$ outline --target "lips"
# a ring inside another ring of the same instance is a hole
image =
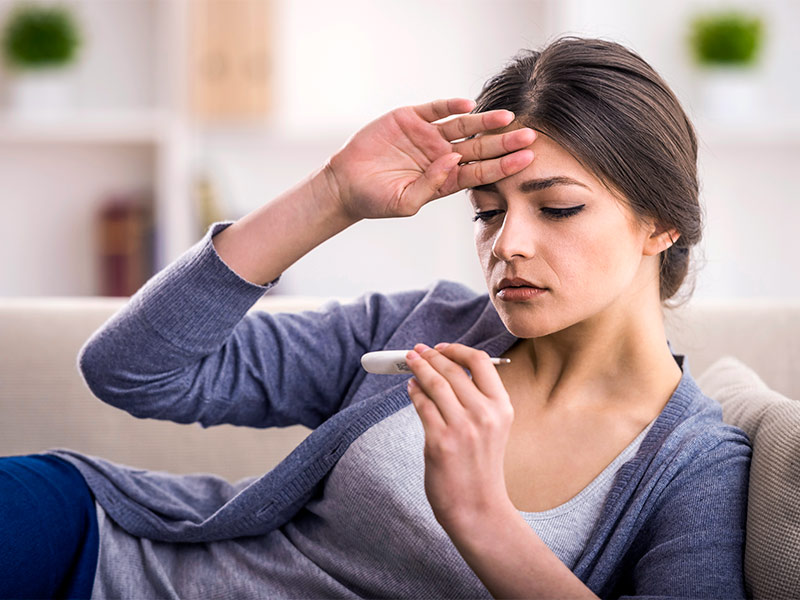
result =
[[[498,284],[496,288],[496,296],[501,300],[509,302],[524,302],[538,297],[544,294],[548,291],[546,288],[524,279],[515,277],[516,278],[503,278]]]
[[[516,278],[503,278],[498,284],[495,291],[499,292],[507,288],[519,288],[523,287],[541,289],[548,289],[529,281],[522,278],[514,277]]]

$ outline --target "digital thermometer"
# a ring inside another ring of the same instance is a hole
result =
[[[368,372],[375,374],[400,374],[411,373],[405,358],[409,350],[391,350],[389,351],[377,351],[364,354],[361,358],[361,366]],[[497,365],[507,364],[511,362],[511,359],[505,358],[490,358],[492,364]]]

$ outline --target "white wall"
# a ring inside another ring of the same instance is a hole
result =
[[[469,2],[384,1],[350,0],[335,3],[287,0],[276,5],[276,121],[269,137],[256,132],[248,139],[218,132],[206,134],[202,142],[204,159],[220,173],[235,213],[242,214],[283,190],[318,165],[362,124],[394,106],[455,94],[474,97],[484,80],[521,47],[535,47],[559,33],[595,35],[619,41],[637,50],[668,80],[697,124],[701,142],[702,197],[707,213],[706,237],[700,249],[704,265],[698,276],[697,297],[800,297],[800,281],[792,262],[800,249],[794,229],[800,215],[797,190],[790,177],[800,160],[800,127],[785,132],[777,119],[799,114],[791,99],[800,91],[800,79],[794,58],[800,50],[792,27],[800,22],[800,3],[787,0],[747,3],[763,9],[769,36],[761,78],[765,86],[764,121],[752,122],[740,137],[733,126],[707,124],[696,96],[696,77],[685,46],[688,18],[696,10],[716,3],[685,0],[658,3],[629,0],[574,0],[570,2],[479,1]],[[480,291],[484,284],[474,256],[466,198],[460,195],[438,201],[412,219],[362,223],[323,245],[287,271],[276,293],[353,295],[372,288],[388,291],[423,286],[440,277],[459,280]]]
[[[559,16],[561,30],[587,35],[598,35],[619,41],[635,49],[663,75],[681,99],[698,129],[700,148],[701,199],[706,211],[706,231],[698,258],[697,297],[800,297],[800,271],[795,264],[795,257],[800,255],[800,238],[794,230],[800,221],[800,193],[793,180],[800,163],[800,73],[797,58],[800,53],[797,28],[800,23],[800,2],[793,0],[724,1],[718,0],[673,0],[669,2],[637,2],[630,0],[577,0],[563,5],[567,7]],[[697,12],[723,7],[737,7],[760,13],[765,21],[766,41],[757,78],[761,86],[759,111],[750,118],[734,123],[716,123],[704,112],[698,92],[699,74],[692,67],[686,44],[688,18]]]
[[[794,229],[800,210],[794,173],[800,163],[800,75],[796,58],[800,53],[800,3],[795,0],[727,0],[762,10],[767,21],[768,43],[762,62],[763,114],[747,123],[716,125],[704,119],[695,93],[697,78],[688,59],[685,42],[687,19],[699,7],[722,6],[723,0],[672,0],[666,3],[625,0],[270,0],[273,6],[274,64],[274,113],[265,127],[197,129],[188,146],[196,167],[209,167],[234,219],[280,193],[323,162],[356,128],[395,106],[446,96],[475,96],[484,81],[521,47],[536,47],[562,33],[587,34],[618,40],[636,49],[665,76],[696,121],[701,141],[702,199],[707,211],[707,232],[701,249],[707,260],[699,278],[698,297],[800,297],[800,281],[793,263],[800,249]],[[0,205],[9,225],[0,244],[0,295],[76,295],[94,293],[90,219],[100,198],[114,190],[153,185],[161,164],[153,144],[18,143],[0,119]],[[411,219],[361,223],[318,248],[287,271],[276,293],[352,296],[373,289],[388,291],[424,286],[439,278],[457,279],[479,290],[484,286],[474,255],[468,201],[460,194],[436,202]],[[91,34],[89,51],[75,73],[78,106],[87,109],[150,108],[169,105],[158,85],[170,69],[158,70],[170,48],[159,49],[157,9],[169,0],[69,0],[81,13]],[[183,214],[178,202],[161,210]],[[3,13],[13,0],[0,0]]]
[[[138,192],[152,194],[157,158],[148,134],[135,141],[111,131],[114,141],[108,142],[80,125],[81,115],[152,108],[156,101],[154,73],[156,23],[152,0],[70,0],[63,2],[73,10],[82,31],[83,44],[76,64],[64,75],[75,111],[62,119],[52,114],[40,122],[30,114],[21,117],[5,108],[10,99],[13,78],[0,60],[0,95],[4,103],[0,116],[0,208],[6,227],[0,243],[0,296],[85,295],[99,293],[97,215],[99,204],[114,194]],[[2,23],[17,0],[0,0]]]
[[[318,166],[362,125],[397,106],[420,103],[440,97],[476,96],[485,79],[521,48],[540,45],[549,31],[549,3],[525,0],[472,1],[386,0],[344,0],[333,3],[310,0],[288,0],[275,4],[275,114],[267,133],[209,132],[197,142],[198,163],[211,165],[235,214],[243,214],[278,194]],[[455,279],[482,290],[483,285],[472,242],[471,214],[464,194],[458,194],[430,205],[411,219],[363,222],[321,246],[287,271],[275,293],[352,296],[367,290],[393,291],[425,286],[438,278]]]
[[[0,145],[0,181],[2,185],[2,217],[6,225],[0,247],[0,295],[53,295],[52,290],[93,290],[97,287],[96,274],[100,267],[97,258],[96,206],[85,198],[103,198],[122,189],[146,191],[152,176],[153,153],[146,147],[122,146],[111,151],[99,152],[92,145],[50,144],[45,147],[38,143],[30,144]],[[31,193],[31,179],[42,180],[41,193]],[[82,260],[69,260],[70,257],[87,257]],[[24,164],[35,165],[35,168],[21,168]]]

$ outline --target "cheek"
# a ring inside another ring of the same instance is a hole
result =
[[[628,269],[619,268],[630,261],[630,250],[627,238],[619,236],[619,231],[613,228],[593,227],[582,227],[570,232],[562,238],[553,240],[552,244],[546,249],[546,260],[558,278],[560,284],[572,290],[584,290],[587,295],[594,295],[614,285],[617,276],[624,277]]]
[[[494,240],[494,237],[483,228],[480,229],[476,226],[474,234],[474,242],[477,255],[481,266],[485,274],[487,274],[491,257]]]
[[[570,278],[572,284],[585,286],[587,294],[603,296],[607,293],[614,294],[617,289],[626,285],[636,272],[641,258],[641,251],[628,228],[610,225],[605,228],[601,227],[585,232],[581,238],[572,244],[572,251],[563,255],[572,257],[561,265],[563,276]]]

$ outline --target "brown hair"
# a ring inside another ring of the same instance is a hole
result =
[[[622,195],[638,218],[652,218],[660,227],[676,229],[681,235],[669,249],[661,253],[660,295],[662,302],[674,296],[686,278],[689,268],[690,249],[702,238],[702,212],[698,198],[697,161],[697,142],[694,130],[675,95],[652,67],[634,52],[616,43],[597,39],[566,37],[553,42],[540,51],[522,51],[499,73],[486,82],[478,97],[475,112],[503,109],[514,111],[518,122],[545,133],[568,151],[610,189]]]

